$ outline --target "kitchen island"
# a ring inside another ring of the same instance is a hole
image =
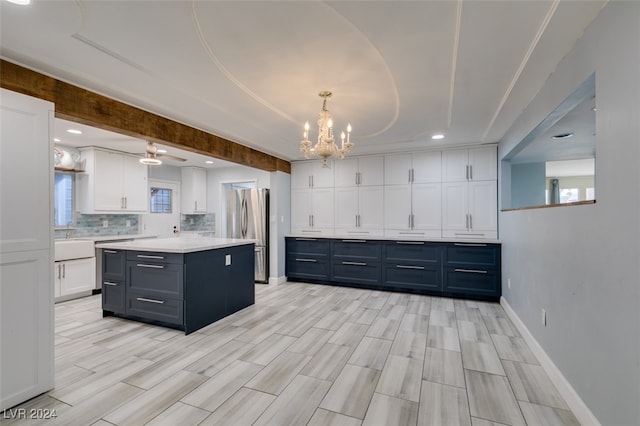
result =
[[[252,240],[195,237],[188,238],[167,238],[96,244],[96,248],[102,249],[101,279],[103,316],[116,316],[180,329],[189,334],[224,317],[255,303],[254,270],[254,244]]]

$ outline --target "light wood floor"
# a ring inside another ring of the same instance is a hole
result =
[[[2,420],[2,424],[127,425],[384,425],[577,425],[578,423],[499,304],[287,282],[276,287],[257,286],[255,305],[188,336],[178,331],[115,318],[102,318],[99,295],[56,305],[56,388],[16,408],[56,410],[56,420],[24,421]]]

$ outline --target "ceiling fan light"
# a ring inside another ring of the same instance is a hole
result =
[[[161,165],[162,163],[162,161],[156,158],[145,157],[139,159],[139,162],[143,164],[152,166],[157,165]]]

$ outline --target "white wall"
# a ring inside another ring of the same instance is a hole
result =
[[[500,216],[501,238],[503,242],[503,294],[506,300],[599,421],[605,425],[640,425],[640,166],[640,13],[640,2],[609,2],[507,134],[499,146],[499,155],[502,159],[522,138],[592,73],[596,73],[597,112],[596,117],[596,204],[591,205],[502,212]],[[547,312],[548,324],[545,328],[540,320],[543,307]],[[511,290],[505,283],[509,277],[511,281]]]

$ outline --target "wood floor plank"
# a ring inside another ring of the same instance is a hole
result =
[[[516,426],[525,425],[525,421],[516,400],[506,376],[501,376],[470,370],[465,370],[465,378],[467,386],[467,391],[471,416],[477,417],[497,422]]]
[[[210,412],[199,408],[184,404],[180,402],[176,402],[149,422],[144,424],[147,426],[164,426],[169,425],[192,426],[198,425],[207,417],[211,414]]]
[[[421,333],[426,335],[428,332],[429,319],[429,315],[413,314],[405,313],[400,323],[399,330],[412,331],[412,332]]]
[[[514,325],[510,322],[508,318],[504,317],[487,316],[483,316],[483,319],[488,330],[490,334],[494,334],[508,336],[520,336]]]
[[[486,327],[483,322],[475,322],[463,320],[458,320],[457,323],[460,341],[465,340],[475,342],[479,342],[491,344],[492,340],[487,328]]]
[[[205,351],[193,351],[189,349],[185,350],[170,356],[143,369],[124,379],[123,382],[145,389],[149,389],[164,381],[179,371],[206,355]]]
[[[519,403],[526,421],[530,425],[561,426],[579,426],[580,424],[576,417],[571,412],[567,410],[520,401]]]
[[[460,341],[464,369],[467,369],[501,375],[505,375],[505,372],[494,346],[490,343],[474,342],[464,340]]]
[[[391,319],[387,318],[377,317],[376,319],[369,328],[366,332],[366,336],[390,340],[394,339],[398,329],[401,321],[397,319]]]
[[[252,425],[262,414],[266,409],[276,398],[276,396],[242,387],[228,399],[200,424],[200,426]]]
[[[418,402],[420,397],[420,392],[423,362],[420,360],[392,355],[390,355],[387,360],[376,388],[376,392],[403,399]]]
[[[427,343],[427,347],[456,351],[460,352],[460,343],[457,328],[429,325]]]
[[[298,340],[295,337],[278,334],[272,334],[252,348],[239,358],[244,361],[266,366],[284,351]]]
[[[281,394],[298,373],[302,370],[312,357],[308,355],[285,351],[276,358],[256,375],[253,379],[246,383],[246,387],[260,391],[277,395]]]
[[[367,410],[380,376],[381,371],[349,364],[346,364],[339,376],[336,379],[327,394],[322,401],[319,407],[363,420]]]
[[[207,354],[186,367],[185,370],[211,377],[215,375],[233,362],[237,360],[256,345],[252,344],[233,340]]]
[[[430,313],[429,320],[429,324],[436,325],[446,327],[456,327],[456,316],[455,312],[451,311],[439,310],[432,308]]]
[[[420,408],[417,422],[418,426],[438,426],[442,425],[453,426],[471,426],[471,421],[467,399],[467,395],[465,389],[460,388],[427,381],[423,381],[420,402]]]
[[[368,410],[362,424],[364,426],[371,426],[396,425],[411,426],[416,425],[418,414],[418,403],[378,393],[374,393]]]
[[[401,356],[420,360],[424,360],[427,338],[427,333],[420,333],[399,329],[393,342],[390,353],[392,355]]]
[[[226,368],[216,375],[210,378],[199,387],[183,397],[182,396],[181,402],[210,411],[214,411],[258,373],[263,367],[258,365],[239,360],[233,362]]]
[[[352,417],[347,416],[342,414],[318,408],[310,420],[307,424],[307,426],[362,426],[362,420]]]
[[[339,374],[356,347],[345,346],[328,343],[320,350],[319,350],[307,364],[301,372],[301,374],[321,379],[334,381]]]
[[[528,347],[525,340],[521,337],[497,335],[491,335],[492,340],[498,354],[501,359],[531,364],[539,364],[536,357]]]
[[[464,373],[461,352],[450,351],[434,348],[427,348],[424,359],[423,374],[423,379],[430,382],[435,382],[448,385],[464,388],[465,384]]]
[[[289,347],[286,349],[292,352],[302,353],[308,355],[314,355],[325,345],[335,332],[331,330],[322,329],[311,327]]]
[[[541,366],[508,361],[503,361],[504,367],[517,400],[568,410],[567,406],[551,381],[546,374]]]
[[[318,379],[306,376],[298,375],[291,382],[291,383],[265,411],[254,424],[255,426],[268,425],[286,426],[305,425],[310,420],[319,404],[325,396],[331,385],[331,382]]]
[[[354,347],[356,347],[367,332],[369,328],[367,325],[348,322],[345,322],[337,329],[335,333],[328,341],[328,343],[333,344]],[[371,336],[375,338],[379,336]]]
[[[355,365],[378,370],[382,370],[388,355],[391,348],[392,342],[388,340],[373,338],[365,336],[355,350],[348,362]]]

